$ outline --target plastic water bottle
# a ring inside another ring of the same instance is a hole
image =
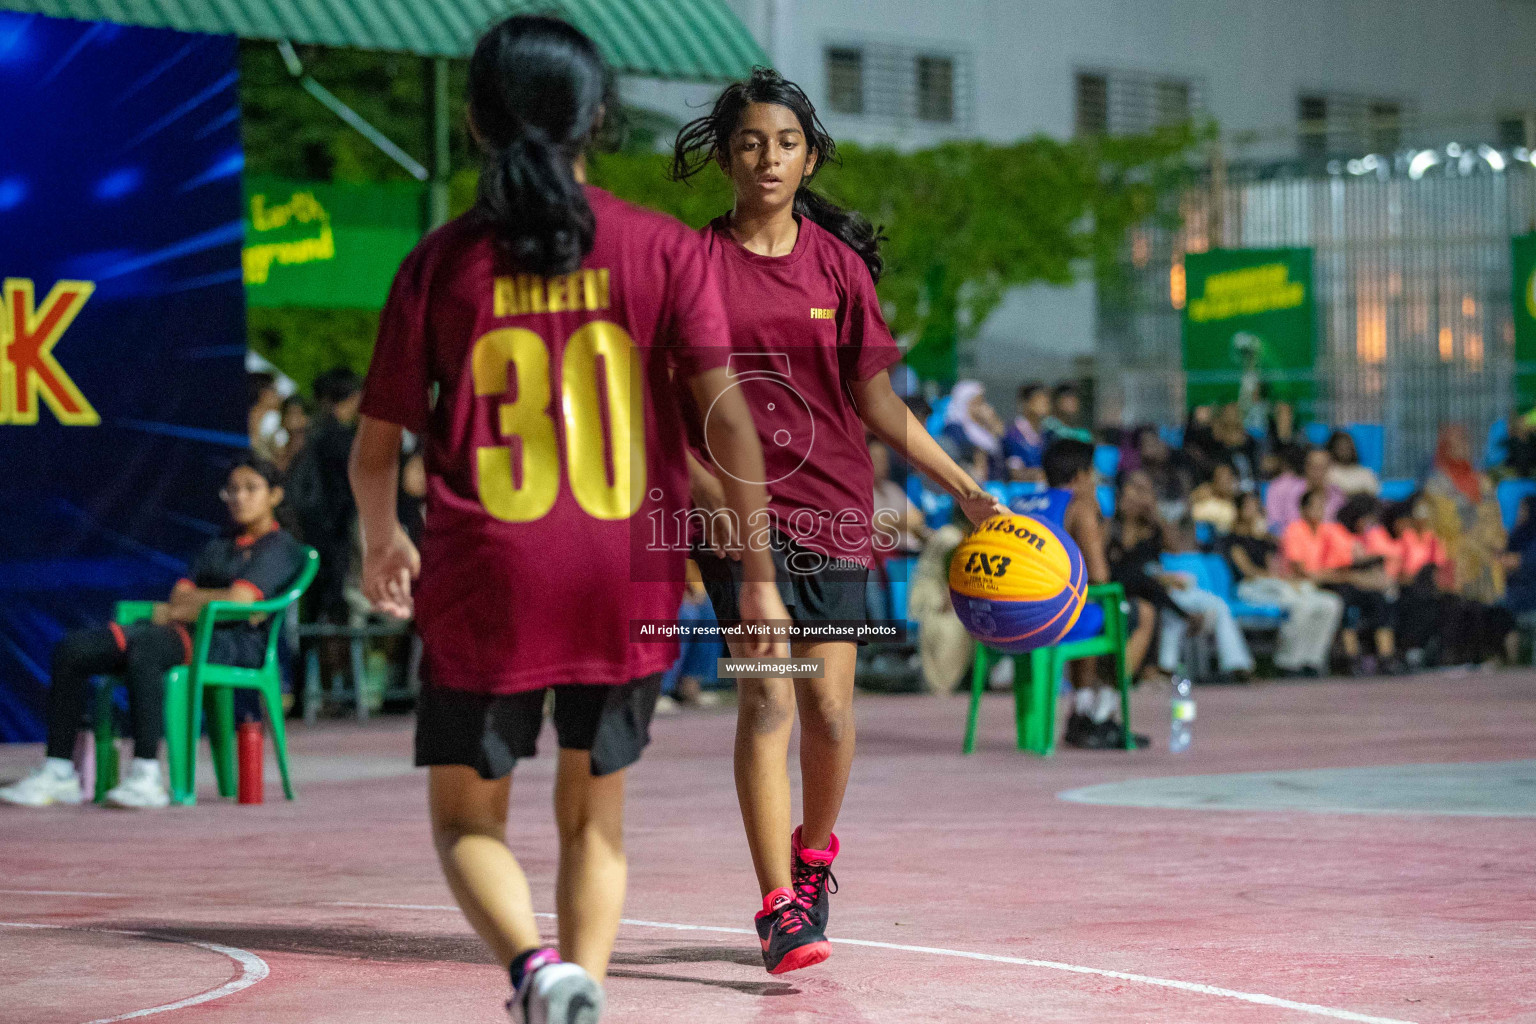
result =
[[[1187,677],[1177,677],[1174,681],[1171,703],[1171,723],[1169,749],[1170,753],[1181,753],[1187,751],[1192,737],[1192,724],[1196,716],[1196,704],[1192,694],[1192,683]]]

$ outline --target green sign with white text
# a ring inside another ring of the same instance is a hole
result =
[[[1188,255],[1185,260],[1185,302],[1182,320],[1182,360],[1190,406],[1236,401],[1245,377],[1267,384],[1272,399],[1294,402],[1307,413],[1314,393],[1315,325],[1311,248],[1219,250]]]
[[[1536,404],[1536,233],[1511,238],[1512,295],[1515,353],[1515,385],[1517,401],[1521,409],[1529,409]]]
[[[299,182],[253,176],[246,180],[243,268],[248,302],[252,306],[381,309],[397,267],[421,237],[423,190],[420,185],[388,183],[345,185]]]

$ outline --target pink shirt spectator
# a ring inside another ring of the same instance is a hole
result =
[[[1302,477],[1286,471],[1269,484],[1265,500],[1266,517],[1271,532],[1280,536],[1295,521],[1300,519],[1300,506],[1302,498],[1309,489],[1307,481]],[[1346,499],[1342,491],[1331,484],[1327,488],[1327,496],[1325,506],[1325,521],[1333,521]]]

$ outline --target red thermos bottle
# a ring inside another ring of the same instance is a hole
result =
[[[263,736],[261,724],[256,721],[243,721],[238,726],[237,735],[238,785],[238,804],[261,804],[263,800]]]

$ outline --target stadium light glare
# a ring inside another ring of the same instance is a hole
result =
[[[1440,162],[1439,154],[1432,150],[1425,149],[1416,154],[1410,161],[1408,171],[1410,179],[1415,180],[1421,179],[1426,171]]]

